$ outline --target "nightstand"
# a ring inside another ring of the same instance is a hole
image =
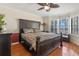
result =
[[[49,33],[49,31],[41,31],[44,32]]]
[[[70,42],[70,34],[63,34],[62,37],[63,41],[68,42]]]

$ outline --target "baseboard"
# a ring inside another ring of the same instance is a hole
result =
[[[16,43],[11,43],[11,45],[19,44],[19,42],[14,42]]]
[[[71,42],[79,46],[79,42],[75,41],[76,40],[71,40]]]

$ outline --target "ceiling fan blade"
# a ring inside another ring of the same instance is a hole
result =
[[[58,8],[60,6],[57,4],[50,3],[50,7],[53,8]]]
[[[36,3],[38,4],[42,6],[42,7],[37,10],[40,10],[45,9],[47,12],[50,11],[51,8],[58,8],[60,6],[58,4],[50,3]]]
[[[41,10],[45,8],[43,7],[42,7],[37,10]]]
[[[36,3],[42,6],[45,6],[47,4],[45,3]]]

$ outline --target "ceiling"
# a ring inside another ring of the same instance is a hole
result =
[[[12,8],[16,9],[27,12],[31,13],[42,16],[50,16],[57,15],[55,16],[62,15],[74,12],[79,10],[79,3],[56,3],[59,4],[60,7],[58,8],[53,8],[48,12],[47,12],[44,10],[42,10],[38,11],[37,9],[41,7],[41,6],[35,3],[3,3],[1,4],[0,2],[0,5],[2,5]]]

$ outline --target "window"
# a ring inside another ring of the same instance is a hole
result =
[[[52,24],[51,28],[51,31],[55,33],[59,33],[62,32],[64,34],[68,33],[75,34],[79,34],[79,16],[78,16],[71,18],[71,20],[67,18],[57,20],[53,20],[51,26]]]
[[[51,28],[51,32],[57,33],[57,20],[52,20]]]
[[[78,17],[73,17],[71,20],[71,33],[74,34],[79,34],[79,17],[77,16]]]
[[[68,33],[68,19],[61,19],[63,20],[59,20],[59,32]]]
[[[51,31],[55,33],[58,33],[63,32],[64,33],[68,33],[68,19],[62,19],[58,20],[52,20],[51,27]]]

